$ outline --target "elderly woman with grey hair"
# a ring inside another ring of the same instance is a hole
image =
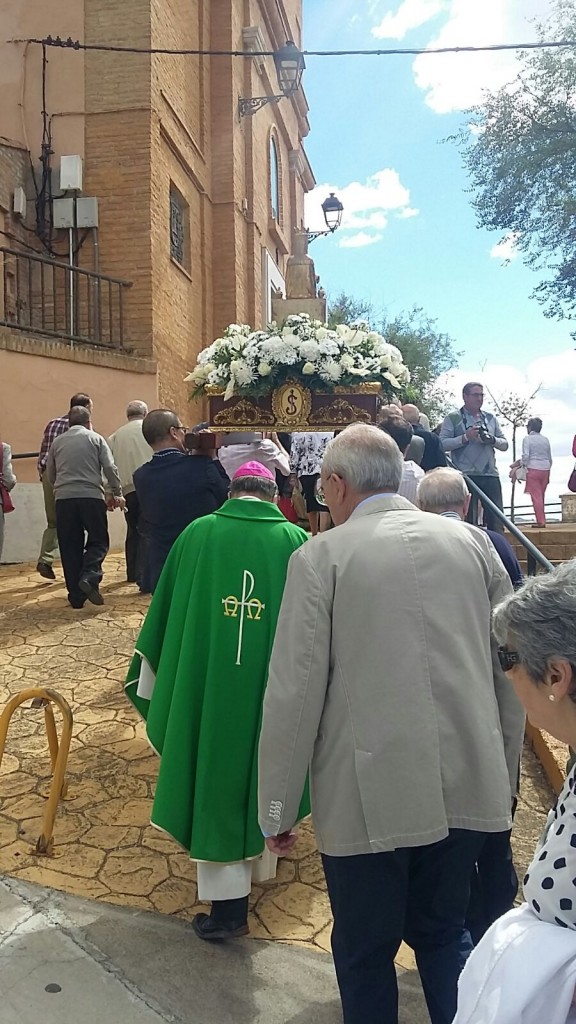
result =
[[[546,823],[545,831],[522,883],[526,903],[500,918],[486,934],[470,958],[460,979],[458,1012],[454,1024],[478,1024],[487,1020],[494,1024],[539,1024],[543,1020],[550,1024],[576,1020],[576,936],[576,799],[576,766],[572,768]],[[574,748],[576,744],[576,559],[571,559],[548,574],[529,579],[521,589],[504,600],[494,611],[493,623],[500,661],[532,724]],[[494,1011],[487,1017],[482,1015],[489,1004]]]

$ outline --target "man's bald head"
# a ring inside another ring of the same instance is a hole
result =
[[[448,511],[456,512],[463,519],[467,513],[470,497],[463,475],[457,470],[446,467],[441,467],[433,470],[425,475],[418,485],[417,502],[422,511],[438,514]]]
[[[420,423],[420,411],[416,405],[408,403],[402,406],[402,412],[405,420],[413,425]]]

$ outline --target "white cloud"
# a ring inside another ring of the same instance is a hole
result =
[[[376,38],[402,40],[408,32],[425,24],[447,9],[447,0],[403,0],[398,9],[395,13],[389,12],[385,14],[380,24],[372,29],[372,33]]]
[[[409,32],[445,14],[444,25],[426,42],[429,48],[469,45],[473,46],[532,41],[536,36],[533,20],[544,21],[551,13],[553,0],[449,0],[404,0],[396,12],[387,14],[373,30],[374,36],[403,39]],[[493,53],[429,55],[417,56],[413,65],[415,80],[418,87],[424,91],[427,105],[437,113],[447,113],[468,108],[480,101],[484,90],[493,90],[515,79],[518,70],[517,55],[513,50]]]
[[[366,232],[359,232],[359,233],[342,238],[339,244],[341,248],[356,248],[365,247],[380,242],[384,236],[380,233],[374,234],[369,234]]]
[[[567,492],[566,483],[575,462],[571,454],[573,437],[576,431],[576,422],[574,414],[574,395],[576,391],[576,351],[569,349],[551,356],[544,356],[532,361],[524,371],[515,366],[488,362],[482,370],[478,367],[455,370],[439,379],[438,384],[453,395],[455,407],[462,404],[461,391],[466,381],[479,380],[490,390],[497,400],[510,391],[529,396],[540,383],[542,388],[530,404],[530,412],[541,417],[543,421],[543,432],[549,439],[552,447],[553,461],[550,486],[547,492],[547,501],[557,501],[559,495]],[[505,503],[509,501],[510,486],[508,476],[512,455],[510,450],[498,456],[499,471],[503,486]],[[500,423],[505,434],[510,440],[511,428],[500,417]],[[522,485],[516,502],[530,504],[529,497],[524,498]],[[495,412],[493,403],[487,394],[484,407]],[[525,431],[522,427],[518,433],[519,448]]]
[[[513,232],[507,235],[503,238],[490,249],[489,254],[491,258],[498,259],[505,261],[510,261],[516,258],[518,254],[517,246],[518,234]]]
[[[418,211],[410,206],[410,190],[403,185],[397,172],[389,167],[372,174],[364,184],[357,182],[351,182],[342,188],[328,184],[317,185],[306,197],[306,215],[307,227],[312,231],[325,229],[321,204],[331,192],[335,193],[341,201],[344,207],[341,230],[360,232],[362,236],[367,229],[379,233],[378,239],[375,235],[368,236],[372,239],[380,240],[380,234],[388,225],[388,214],[392,211],[400,218],[409,218],[417,215]],[[344,238],[342,245],[348,242],[350,247],[371,243],[357,241],[353,243]]]

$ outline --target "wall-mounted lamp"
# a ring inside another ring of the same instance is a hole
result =
[[[284,97],[288,97],[297,92],[300,87],[305,64],[304,56],[293,41],[287,41],[286,45],[273,53],[273,57],[280,90],[278,95],[244,98],[239,99],[239,113],[240,117],[252,115],[268,103],[276,102]]]
[[[326,230],[308,232],[308,241],[309,243],[320,237],[332,234],[340,227],[344,206],[334,193],[330,194],[321,205],[323,212],[326,225]]]

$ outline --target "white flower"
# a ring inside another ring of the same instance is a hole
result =
[[[330,382],[335,382],[339,380],[342,374],[342,368],[339,362],[334,359],[329,358],[319,367],[319,373],[322,378]]]
[[[309,361],[317,359],[320,354],[320,348],[317,341],[309,340],[301,343],[299,348],[300,356],[304,359]]]
[[[329,338],[318,343],[321,355],[335,356],[340,354],[340,348],[337,342],[331,338]]]
[[[400,383],[396,377],[388,371],[383,373],[384,378],[385,378],[396,388],[400,388]]]
[[[302,368],[302,373],[305,375],[313,375],[316,371],[316,366],[311,362],[306,362]]]
[[[244,337],[240,335],[235,335],[230,340],[230,346],[234,351],[239,352],[244,348],[246,343]]]
[[[299,361],[299,354],[296,348],[287,344],[283,344],[276,358],[278,363],[288,365],[292,365]]]
[[[260,376],[268,376],[272,372],[272,368],[270,364],[262,360],[258,365],[258,372]]]
[[[241,386],[245,386],[251,383],[254,379],[254,372],[251,366],[243,359],[238,359],[231,362],[230,367],[231,377]]]
[[[354,358],[348,354],[344,354],[340,360],[340,364],[343,370],[351,370],[354,366]]]
[[[299,344],[299,340],[298,336],[294,334],[291,328],[284,328],[283,333],[283,340],[285,344],[293,346],[297,346]]]
[[[396,376],[402,385],[408,384],[410,381],[410,373],[408,367],[402,365],[399,370]]]
[[[359,330],[351,331],[351,335],[346,341],[347,345],[351,347],[356,347],[362,344],[367,338],[366,332]]]
[[[328,329],[322,326],[318,326],[315,332],[317,341],[321,341],[327,338],[329,333]]]
[[[346,344],[350,344],[350,339],[354,333],[351,328],[346,325],[342,324],[338,324],[335,329],[338,336],[339,340]]]
[[[390,354],[386,354],[381,357],[379,363],[381,369],[385,370],[389,370],[392,364],[392,360]]]
[[[230,381],[229,381],[224,394],[224,400],[227,401],[234,395],[234,391],[235,383],[233,378],[231,377]]]

